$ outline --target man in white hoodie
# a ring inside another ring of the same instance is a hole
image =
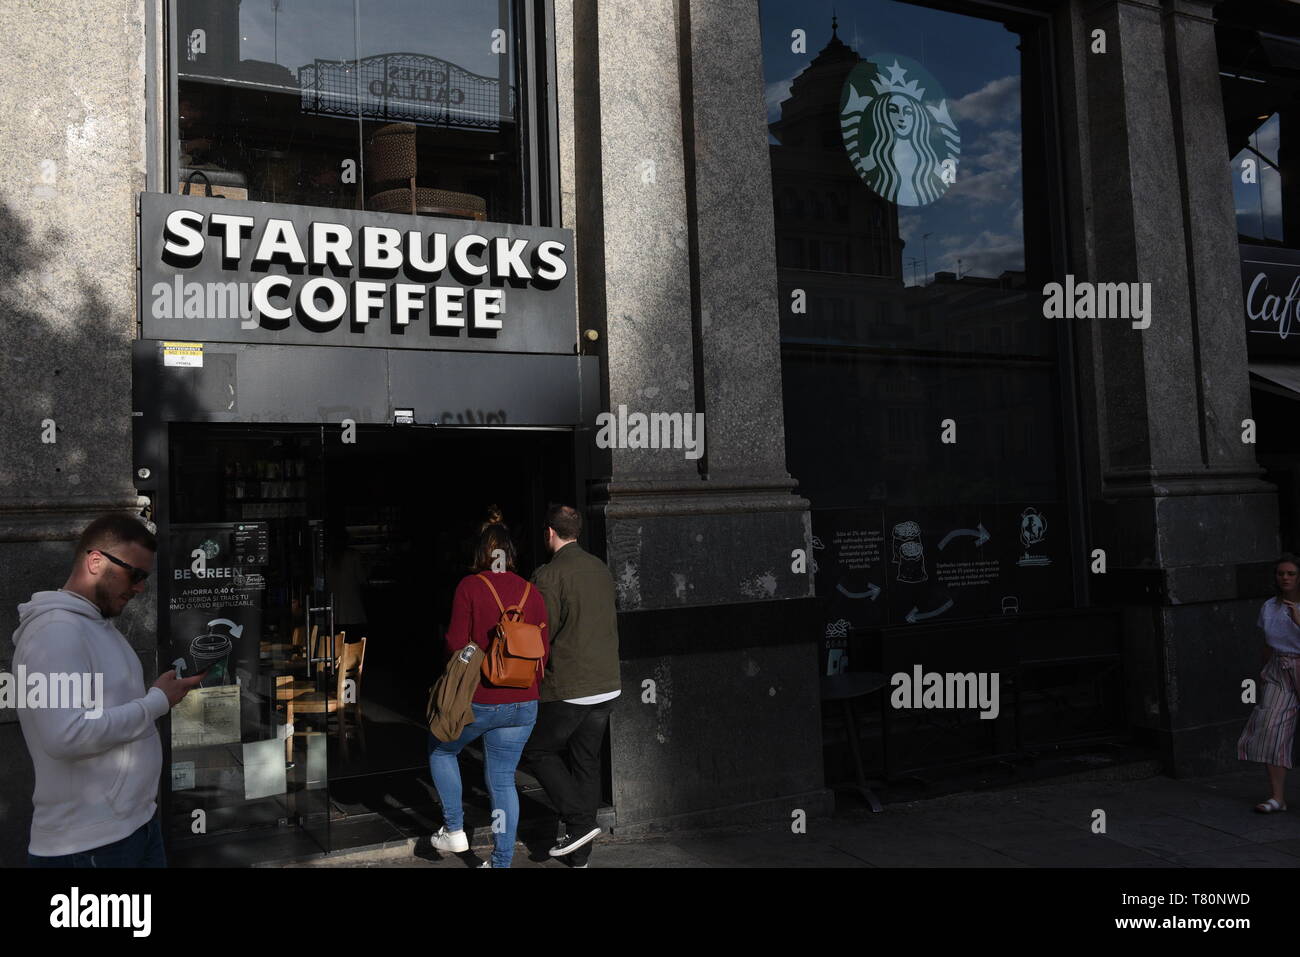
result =
[[[13,672],[50,689],[76,686],[66,676],[81,676],[81,687],[94,687],[101,700],[88,701],[82,696],[48,694],[19,709],[19,720],[35,769],[34,809],[29,842],[29,865],[45,867],[161,867],[166,865],[156,801],[163,754],[155,722],[199,683],[203,674],[180,680],[169,670],[146,691],[140,658],[111,622],[140,591],[155,562],[156,540],[143,522],[129,515],[109,514],[92,521],[78,540],[72,571],[61,590],[35,592],[30,602],[19,605],[19,625],[14,634]]]

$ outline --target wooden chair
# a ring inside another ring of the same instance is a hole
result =
[[[290,644],[294,658],[300,654],[305,655],[309,644],[303,639],[303,626],[298,626],[292,629]],[[316,644],[318,635],[318,626],[314,625],[311,628],[310,646],[314,648]]]
[[[366,162],[366,179],[371,186],[390,186],[372,194],[365,205],[373,211],[446,216],[482,221],[486,219],[486,201],[476,195],[445,190],[419,187],[417,183],[417,127],[410,123],[394,123],[383,126],[374,133],[367,145]],[[390,188],[400,182],[400,188]]]
[[[330,695],[310,689],[305,693],[294,694],[298,713],[335,713],[346,704],[359,712],[361,680],[363,676],[366,637],[353,644],[344,643],[346,632],[340,632],[336,638],[336,664],[334,693]],[[350,689],[348,685],[349,678],[352,682]]]
[[[344,643],[345,633],[340,631],[336,648],[338,653],[334,688],[332,694],[311,689],[293,696],[294,714],[325,714],[328,729],[328,715],[335,715],[338,719],[339,741],[346,757],[348,751],[348,727],[347,716],[350,709],[356,716],[355,728],[360,734],[363,730],[362,720],[361,689],[367,638],[363,637],[359,642],[352,644]],[[364,736],[360,741],[364,749]]]
[[[330,647],[330,636],[326,633],[320,631],[317,626],[312,626],[311,655],[312,659],[324,659],[328,657],[337,658],[341,645],[345,639],[346,632],[339,632],[334,638],[334,648],[332,654]],[[322,663],[318,660],[317,664]]]
[[[293,736],[292,727],[294,718],[293,693],[293,687],[294,679],[292,675],[276,675],[275,679],[276,695],[275,710],[283,714],[285,725],[290,727],[290,733],[285,736],[285,755],[286,763],[291,763],[293,759]]]
[[[316,660],[332,657],[337,670],[339,654],[346,640],[346,631],[339,632],[334,638],[334,654],[330,656],[329,635],[320,631],[316,625],[311,628],[311,657]],[[277,700],[296,699],[303,695],[317,690],[316,679],[290,676],[277,676]],[[282,682],[280,678],[290,678],[290,681]],[[316,665],[322,665],[323,661],[317,660]],[[316,669],[312,669],[313,675]],[[299,632],[301,628],[294,631]]]

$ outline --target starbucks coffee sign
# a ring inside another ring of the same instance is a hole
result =
[[[570,230],[150,193],[140,199],[141,313],[144,338],[152,339],[574,354],[576,339]]]
[[[857,173],[872,190],[886,200],[901,206],[925,206],[938,200],[956,180],[957,163],[960,152],[960,134],[948,111],[947,101],[939,84],[918,64],[908,58],[892,54],[874,54],[856,65],[846,80],[841,97],[841,127],[846,150]]]

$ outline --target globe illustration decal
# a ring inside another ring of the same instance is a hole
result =
[[[1046,536],[1047,524],[1045,517],[1039,510],[1031,506],[1023,511],[1020,518],[1020,539],[1026,550],[1016,564],[1023,566],[1051,565],[1051,560],[1048,556],[1031,554],[1030,549],[1043,542]]]

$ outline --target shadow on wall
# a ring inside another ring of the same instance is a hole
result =
[[[17,607],[35,592],[60,587],[69,573],[75,529],[131,493],[131,346],[135,327],[95,281],[81,273],[75,230],[94,229],[94,223],[77,224],[72,230],[32,227],[15,205],[0,199],[0,671],[11,672]],[[31,811],[32,765],[13,710],[0,710],[0,714],[0,867],[25,866]],[[146,687],[156,676],[155,590],[151,584],[116,624],[143,660]],[[119,267],[130,276],[135,268],[130,256]]]

